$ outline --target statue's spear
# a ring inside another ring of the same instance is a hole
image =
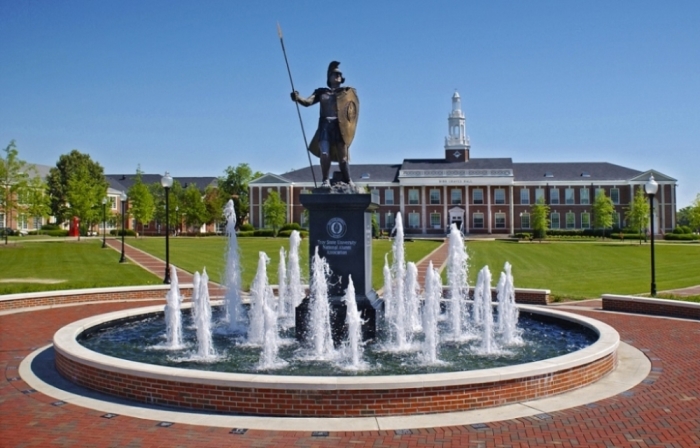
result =
[[[314,187],[316,188],[317,184],[310,155],[309,147],[306,136],[302,119],[300,112],[299,104],[295,100],[295,103],[300,123],[309,162],[314,183]],[[291,86],[293,92],[296,91],[294,87],[292,76],[288,61],[281,28],[278,22],[277,25],[278,33],[287,69]]]

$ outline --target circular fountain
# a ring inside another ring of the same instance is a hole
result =
[[[54,337],[57,369],[66,377],[83,386],[141,402],[227,413],[282,416],[337,417],[426,414],[490,407],[553,395],[593,383],[615,368],[619,336],[613,328],[595,320],[542,308],[515,305],[513,278],[508,264],[496,287],[497,304],[492,302],[491,274],[485,267],[472,291],[466,284],[466,252],[459,232],[454,228],[449,237],[448,288],[443,288],[439,273],[431,267],[427,272],[423,295],[418,298],[414,265],[403,261],[402,238],[395,238],[393,266],[385,265],[383,332],[381,340],[368,345],[361,342],[359,313],[346,312],[347,340],[339,347],[332,342],[326,285],[328,266],[318,254],[312,260],[309,337],[289,360],[279,330],[289,327],[289,311],[298,304],[299,278],[293,255],[299,246],[291,243],[286,273],[280,275],[279,296],[276,300],[267,279],[266,255],[261,253],[256,276],[253,282],[247,321],[238,293],[225,296],[216,331],[227,331],[258,351],[259,359],[247,372],[222,372],[143,363],[109,356],[89,349],[79,342],[109,327],[132,327],[135,321],[160,321],[159,337],[164,341],[166,357],[189,349],[189,361],[209,362],[221,355],[212,344],[212,312],[204,278],[194,287],[190,322],[196,322],[189,348],[183,349],[173,325],[182,325],[182,319],[171,318],[179,312],[178,293],[171,288],[166,307],[149,307],[90,317],[62,328]],[[450,349],[458,355],[467,351],[492,359],[526,343],[524,329],[518,323],[518,314],[526,314],[536,321],[554,321],[593,334],[594,343],[563,355],[522,363],[475,369],[440,369],[440,365],[453,365],[454,360],[445,358]],[[407,354],[413,365],[428,366],[421,374],[411,370],[408,374],[387,373],[368,362],[368,351]],[[311,361],[314,375],[280,374],[279,367]],[[342,367],[346,375],[318,373],[319,362]],[[350,279],[343,301],[353,311],[354,288]],[[235,282],[241,275],[230,265],[225,276]],[[228,254],[234,253],[235,235],[232,231]],[[287,297],[285,291],[296,291],[295,296]],[[397,234],[402,220],[397,216]],[[247,325],[247,331],[241,334],[240,328]]]

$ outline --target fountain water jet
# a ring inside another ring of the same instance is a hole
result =
[[[346,322],[348,329],[348,338],[344,346],[345,356],[345,364],[344,368],[352,370],[364,370],[368,368],[367,363],[362,360],[363,353],[362,330],[361,331],[362,320],[356,303],[355,292],[355,288],[352,280],[352,276],[349,276],[347,289],[343,300],[347,308],[346,317]]]
[[[488,354],[496,353],[498,349],[494,336],[493,321],[492,296],[491,291],[491,281],[492,277],[488,266],[484,266],[478,274],[477,284],[474,293],[474,308],[479,311],[481,331],[481,353]]]
[[[519,313],[515,300],[515,294],[513,277],[511,272],[512,268],[510,263],[506,262],[504,268],[505,272],[501,273],[497,287],[498,307],[498,330],[501,334],[502,342],[506,345],[522,345],[523,343],[520,333],[521,333],[517,325]]]
[[[211,319],[212,315],[208,289],[208,275],[204,269],[201,277],[197,271],[194,276],[197,287],[193,289],[193,306],[196,311],[195,316],[195,322],[197,342],[197,358],[203,360],[212,360],[216,358],[216,354],[213,348],[211,326]]]
[[[313,358],[319,360],[327,360],[334,359],[336,355],[331,333],[330,316],[330,309],[328,297],[328,279],[330,275],[330,268],[326,260],[320,257],[318,253],[318,247],[316,247],[312,265],[312,272],[310,290],[310,309],[308,326]]]
[[[255,345],[262,345],[265,337],[264,306],[265,298],[268,288],[267,264],[269,263],[269,259],[265,253],[260,250],[257,270],[250,289],[251,294],[249,316],[249,327],[247,337],[247,343]]]
[[[223,285],[226,291],[224,297],[226,309],[226,319],[228,323],[228,331],[235,333],[245,333],[245,320],[240,291],[241,291],[241,277],[240,256],[235,227],[236,223],[236,215],[233,200],[229,200],[224,208],[224,215],[227,221],[226,232],[228,239],[226,253],[226,259]]]
[[[455,224],[451,224],[448,240],[447,276],[448,286],[447,309],[447,318],[450,328],[450,338],[457,341],[464,337],[464,325],[468,318],[468,311],[465,302],[468,297],[469,291],[469,287],[467,278],[468,270],[468,258],[462,234]]]
[[[414,333],[422,331],[422,327],[420,315],[420,286],[418,280],[418,273],[416,264],[408,261],[406,271],[405,294],[410,327],[408,328]]]
[[[166,304],[164,310],[166,325],[166,336],[167,340],[166,345],[166,349],[177,350],[184,347],[182,336],[182,325],[181,306],[182,298],[180,294],[177,272],[177,268],[171,264],[171,277],[170,288],[166,296]]]
[[[435,364],[439,362],[438,355],[439,348],[438,319],[440,312],[440,302],[442,298],[442,284],[439,272],[433,268],[433,264],[430,260],[426,274],[424,292],[424,298],[422,318],[422,325],[424,333],[424,339],[422,347],[422,355],[423,361],[427,364]]]

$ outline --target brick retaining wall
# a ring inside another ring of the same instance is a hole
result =
[[[75,361],[56,351],[56,364],[58,371],[66,378],[85,387],[112,395],[142,402],[191,409],[228,413],[268,416],[303,417],[351,417],[426,414],[484,408],[525,401],[557,394],[593,383],[612,371],[616,365],[616,351],[585,365],[548,374],[502,381],[451,386],[390,389],[363,389],[309,390],[262,388],[250,388],[188,382],[184,377],[177,381],[136,376],[120,372],[109,371]]]
[[[673,300],[648,298],[631,296],[623,296],[606,294],[602,296],[603,310],[653,315],[686,318],[700,320],[700,303],[688,302]]]

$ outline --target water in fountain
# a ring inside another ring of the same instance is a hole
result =
[[[212,341],[211,322],[212,312],[209,298],[208,283],[208,276],[205,269],[200,277],[198,272],[195,273],[196,285],[197,283],[199,288],[193,289],[193,300],[196,311],[196,318],[195,322],[197,342],[197,358],[203,360],[212,360],[216,358]],[[196,301],[194,297],[196,289]]]
[[[265,298],[268,288],[267,266],[269,259],[265,253],[260,250],[257,270],[250,289],[251,296],[250,300],[249,321],[249,327],[247,337],[247,343],[255,345],[262,345],[265,337],[264,306]]]
[[[264,329],[264,337],[263,348],[258,366],[259,370],[265,370],[283,368],[289,364],[285,361],[278,357],[280,342],[278,330],[278,316],[276,303],[271,286],[267,286],[263,299]]]
[[[361,327],[363,323],[361,317],[360,312],[357,307],[354,284],[351,276],[349,276],[347,289],[343,300],[346,306],[346,323],[348,330],[348,338],[344,346],[345,361],[344,368],[351,370],[366,370],[369,366],[363,359],[363,347]]]
[[[404,235],[401,214],[397,212],[395,220],[395,226],[392,232],[394,236],[392,247],[393,262],[389,270],[388,263],[389,258],[385,257],[384,278],[384,296],[385,308],[384,319],[387,326],[388,341],[386,341],[385,348],[391,351],[404,351],[412,349],[413,323],[408,311],[405,280],[406,274],[406,267],[404,245]]]
[[[519,311],[516,305],[515,300],[514,282],[511,270],[512,270],[510,263],[506,262],[504,268],[505,272],[502,272],[497,286],[498,306],[498,330],[501,335],[502,341],[505,345],[522,345],[523,341],[521,337],[519,328],[517,326]]]
[[[299,248],[301,241],[301,234],[294,229],[291,233],[289,242],[287,282],[287,301],[289,308],[289,313],[294,321],[294,311],[301,303],[305,295],[305,290],[302,284],[299,253]]]
[[[319,360],[331,360],[335,358],[336,354],[332,340],[330,320],[330,309],[328,297],[328,279],[330,275],[330,268],[326,260],[320,257],[318,253],[318,247],[316,247],[311,269],[310,302],[310,312],[308,316],[309,320],[307,325],[312,352],[308,358]]]
[[[416,264],[413,262],[408,262],[406,269],[405,295],[407,306],[407,311],[410,325],[409,329],[415,333],[422,331],[422,326],[420,316],[420,287],[418,279],[418,273]]]
[[[287,256],[284,247],[281,247],[279,253],[278,276],[278,315],[281,319],[282,327],[287,328],[293,325],[292,312],[291,304],[289,302],[288,284],[287,275],[286,258]]]
[[[224,214],[227,220],[226,233],[228,240],[226,256],[224,279],[223,285],[226,291],[224,299],[226,310],[226,319],[228,323],[228,331],[236,333],[245,333],[245,319],[241,296],[241,275],[240,256],[235,227],[236,223],[236,215],[233,200],[229,200],[224,209]]]
[[[494,337],[491,281],[492,277],[488,266],[484,266],[478,274],[477,283],[474,293],[474,308],[479,311],[481,331],[481,343],[480,352],[484,354],[492,354],[499,351],[497,344]]]
[[[447,277],[448,286],[447,309],[447,318],[450,330],[450,339],[457,340],[462,340],[465,336],[465,330],[464,326],[468,317],[468,312],[465,301],[468,297],[469,289],[467,277],[468,271],[468,258],[462,234],[455,224],[451,224],[448,240]]]
[[[422,325],[424,334],[424,338],[422,346],[422,357],[425,364],[435,364],[439,362],[438,355],[439,345],[438,322],[440,311],[440,302],[442,298],[442,283],[440,274],[433,266],[432,261],[430,261],[425,280],[423,309],[422,318]]]
[[[164,311],[166,326],[166,336],[167,340],[165,348],[173,350],[177,350],[183,348],[181,306],[182,298],[180,294],[176,267],[171,264],[171,277],[170,288],[166,296],[166,303]]]

